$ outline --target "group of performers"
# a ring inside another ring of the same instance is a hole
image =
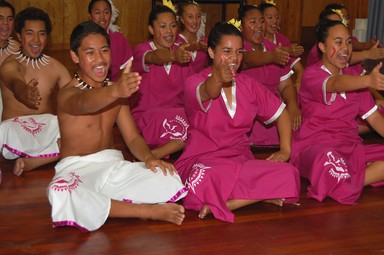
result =
[[[384,75],[380,73],[381,63],[367,74],[362,73],[361,60],[384,58],[384,50],[375,39],[366,43],[354,43],[347,26],[348,15],[344,5],[328,5],[320,16],[316,31],[317,41],[313,64],[304,66],[300,57],[304,49],[280,33],[280,12],[273,0],[258,5],[244,5],[238,9],[238,20],[217,23],[206,37],[202,31],[203,16],[199,3],[181,1],[176,7],[168,0],[154,7],[149,15],[148,26],[151,39],[132,48],[114,23],[118,12],[111,0],[91,0],[88,7],[89,21],[82,22],[73,29],[70,39],[70,56],[78,68],[73,77],[60,62],[43,53],[52,28],[48,14],[39,8],[29,7],[17,13],[7,1],[0,2],[0,22],[0,43],[1,56],[0,79],[3,107],[0,135],[2,157],[15,161],[13,172],[18,175],[56,161],[55,175],[48,187],[48,197],[52,207],[53,226],[72,226],[84,231],[92,231],[101,227],[109,217],[129,217],[167,221],[181,225],[185,216],[185,208],[198,211],[198,217],[203,218],[210,214],[223,221],[234,222],[233,210],[260,201],[282,206],[286,203],[299,204],[300,177],[309,179],[308,196],[320,201],[329,197],[343,204],[356,204],[365,185],[381,185],[384,180],[384,157],[382,145],[364,145],[359,135],[361,125],[384,136],[384,119],[380,111],[381,98],[373,96],[384,90]],[[113,130],[117,124],[123,140],[138,162],[126,161],[120,151],[114,149]],[[250,146],[274,146],[279,149],[265,160],[255,159]],[[52,93],[57,85],[59,89],[57,97],[57,114],[52,109]],[[166,158],[175,153],[181,153],[173,166]],[[18,40],[9,37],[15,30]]]

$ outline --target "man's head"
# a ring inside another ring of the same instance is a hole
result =
[[[71,34],[70,41],[70,46],[71,50],[70,52],[72,60],[78,65],[79,70],[79,74],[83,80],[89,84],[99,83],[102,82],[106,79],[110,65],[111,58],[109,37],[105,29],[92,21],[88,21],[81,23],[75,27]]]
[[[51,32],[52,28],[50,19],[47,13],[42,10],[38,8],[33,7],[29,7],[17,13],[15,20],[15,31],[18,37],[21,42],[23,53],[29,56],[34,58],[39,57],[47,44],[48,36]]]
[[[4,0],[0,1],[0,41],[4,41],[8,39],[11,35],[13,32],[14,26],[15,10],[13,6],[8,2]]]

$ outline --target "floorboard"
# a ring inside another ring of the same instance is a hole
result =
[[[210,216],[203,220],[198,219],[197,212],[187,210],[185,222],[180,226],[158,221],[145,221],[138,219],[109,219],[99,230],[89,233],[83,233],[74,228],[66,227],[52,228],[50,216],[50,207],[46,194],[46,188],[54,174],[54,164],[42,167],[37,170],[25,173],[19,177],[12,174],[13,162],[2,160],[0,164],[3,173],[0,188],[0,254],[50,254],[54,255],[69,254],[222,254],[257,254],[268,255],[293,254],[297,255],[362,254],[384,254],[384,188],[366,187],[357,205],[353,206],[341,205],[329,199],[321,203],[305,197],[307,182],[302,179],[300,206],[290,205],[279,207],[264,203],[258,203],[235,211],[235,224],[227,223],[217,220]],[[132,160],[132,156],[123,144],[120,135],[116,129],[114,136],[117,149],[123,150],[125,157]],[[265,158],[274,149],[268,148],[253,148],[256,158]],[[367,142],[384,142],[377,135],[371,134],[364,137]]]

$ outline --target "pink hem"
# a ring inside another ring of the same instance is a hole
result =
[[[79,225],[75,222],[71,221],[62,221],[58,222],[53,222],[53,226],[54,228],[59,227],[67,226],[74,227],[81,231],[82,232],[90,232],[89,230]]]
[[[28,158],[42,158],[55,157],[59,157],[60,155],[60,153],[58,153],[43,154],[36,156],[32,156],[18,150],[14,149],[10,147],[6,144],[5,145],[4,143],[3,148],[5,148],[14,154],[21,156],[19,157]]]

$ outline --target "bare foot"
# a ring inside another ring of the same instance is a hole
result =
[[[276,199],[264,200],[263,202],[274,204],[278,206],[283,206],[283,204],[285,200],[286,199],[282,198],[280,199]]]
[[[19,176],[23,173],[25,166],[25,162],[24,164],[23,158],[18,158],[15,162],[13,169],[13,173],[18,176]]]
[[[181,225],[185,217],[185,211],[184,207],[175,203],[168,203],[164,204],[157,204],[151,205],[151,207],[149,211],[148,219],[165,221],[173,223],[177,225]]]
[[[211,213],[211,212],[210,208],[206,205],[204,205],[202,209],[200,211],[198,216],[200,219],[204,219],[207,215]]]

